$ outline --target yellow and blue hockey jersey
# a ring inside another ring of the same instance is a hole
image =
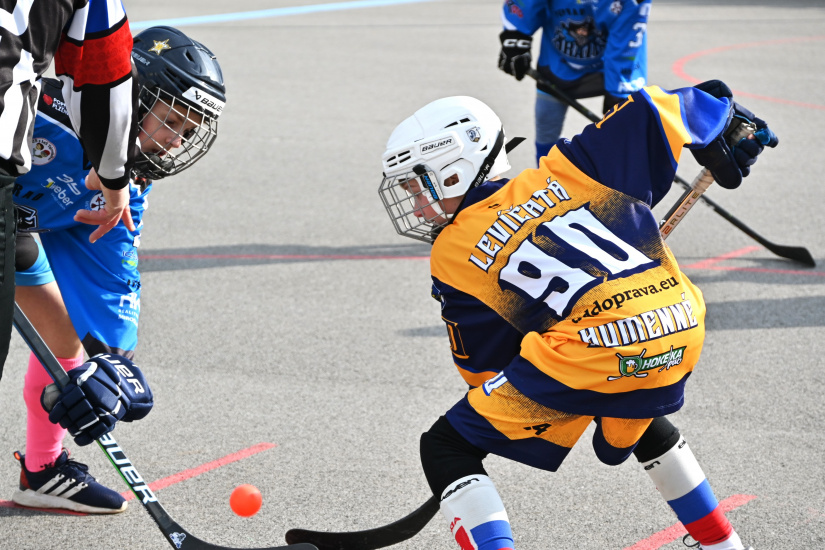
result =
[[[651,209],[671,187],[682,149],[705,147],[725,129],[732,109],[728,99],[717,99],[694,88],[669,91],[647,86],[577,136],[554,147],[536,169],[526,170],[510,181],[490,181],[468,193],[465,206],[435,240],[431,258],[434,297],[440,299],[456,365],[467,382],[476,387],[501,372],[517,390],[540,405],[575,414],[621,418],[650,418],[675,412],[683,403],[684,385],[699,357],[703,342],[705,308],[701,293],[682,272],[661,237]]]

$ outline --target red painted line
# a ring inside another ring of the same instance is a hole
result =
[[[767,273],[789,274],[825,277],[825,272],[805,270],[775,269],[725,266],[715,265],[723,261],[739,257],[762,248],[758,246],[750,246],[712,258],[707,259],[688,265],[681,265],[682,269],[716,270],[719,271],[737,271]]]
[[[794,270],[773,269],[761,268],[729,267],[731,266],[710,266],[703,269],[721,271],[740,271],[747,272],[770,273],[786,274],[801,275],[825,277],[825,272]]]
[[[685,71],[684,66],[689,62],[704,56],[716,54],[731,50],[768,46],[797,42],[825,40],[825,36],[815,36],[811,37],[800,37],[745,43],[719,47],[692,53],[677,60],[672,66],[673,73],[687,81],[695,84],[707,80],[694,77]],[[825,105],[821,105],[759,95],[737,90],[733,90],[735,97],[744,96],[766,101],[788,104],[811,109],[821,110],[825,110]]]
[[[656,550],[684,536],[687,532],[682,523],[677,523],[657,533],[652,536],[622,550]],[[729,512],[749,502],[758,497],[751,495],[734,495],[720,502],[721,510],[725,513]]]
[[[150,488],[155,491],[165,488],[234,462],[247,458],[263,451],[277,446],[271,443],[261,443],[248,448],[231,454],[224,457],[197,467],[161,479],[149,484]],[[38,512],[85,516],[89,514],[60,509],[42,508],[32,508],[20,506],[12,501],[0,500],[0,507],[16,508]],[[125,491],[120,494],[128,501],[135,498],[131,491]]]
[[[384,260],[389,259],[393,260],[397,259],[410,260],[429,260],[429,256],[395,256],[385,255],[381,256],[369,255],[280,255],[276,254],[272,255],[264,254],[188,254],[173,255],[155,254],[147,254],[138,256],[142,260],[160,260],[169,259],[173,260],[200,259],[226,259],[277,260]]]
[[[166,477],[149,484],[150,490],[157,491],[226,465],[249,457],[253,455],[272,448],[277,445],[270,443],[261,443],[245,449],[231,454],[224,457],[197,467]],[[134,498],[134,494],[130,491],[125,491],[120,494],[128,501]]]
[[[714,258],[709,258],[693,264],[682,266],[683,268],[700,269],[707,269],[711,267],[715,264],[728,259],[736,258],[760,249],[758,246],[750,246],[721,255]]]

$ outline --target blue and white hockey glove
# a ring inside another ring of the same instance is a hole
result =
[[[61,390],[54,384],[47,386],[41,394],[41,403],[44,409],[49,412],[49,421],[67,429],[79,446],[87,445],[112,430],[118,420],[129,422],[141,419],[147,415],[153,406],[153,395],[141,370],[129,360],[122,356],[111,354],[100,354],[91,358],[84,364],[68,372],[71,381]]]
[[[526,34],[513,30],[504,30],[500,35],[500,40],[502,45],[497,66],[506,73],[512,75],[518,80],[522,80],[530,67],[532,62],[531,49],[532,41],[532,37]]]
[[[730,189],[740,186],[743,177],[749,176],[751,166],[755,163],[758,155],[763,151],[765,146],[773,148],[778,144],[778,138],[768,127],[766,122],[756,117],[753,113],[736,102],[733,102],[733,113],[724,131],[709,145],[701,149],[691,151],[698,163],[709,169],[720,186]],[[719,80],[713,80],[696,85],[695,87],[715,97],[732,99],[732,93],[728,86]],[[747,137],[734,137],[741,132],[740,125],[751,125],[755,139],[747,139]]]

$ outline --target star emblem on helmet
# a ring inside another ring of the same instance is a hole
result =
[[[161,52],[172,48],[168,44],[169,39],[163,41],[153,40],[154,46],[148,50],[157,54],[157,55],[161,55]]]

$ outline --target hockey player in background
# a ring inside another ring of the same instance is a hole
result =
[[[584,2],[577,0],[506,0],[501,14],[504,28],[500,35],[499,68],[521,81],[532,63],[532,36],[541,29],[541,42],[537,69],[542,78],[574,99],[604,96],[603,113],[647,84],[647,50],[646,29],[651,6],[651,0],[595,0]],[[568,105],[556,98],[542,82],[538,82],[535,106],[536,159],[543,157],[560,137]]]
[[[472,389],[421,437],[421,459],[426,478],[461,549],[514,549],[514,538],[504,505],[481,461],[490,453],[547,471],[556,471],[591,421],[596,424],[592,445],[597,457],[607,465],[618,465],[634,454],[693,539],[705,550],[744,550],[738,535],[723,514],[703,472],[681,433],[665,416],[682,408],[686,383],[698,361],[703,344],[705,307],[700,290],[683,274],[661,235],[651,210],[669,191],[683,148],[687,147],[723,188],[737,188],[765,146],[775,147],[778,141],[764,122],[734,102],[729,88],[718,80],[669,92],[657,87],[643,88],[571,140],[559,141],[538,165],[508,181],[499,176],[509,169],[501,120],[487,105],[470,97],[452,97],[432,102],[401,123],[391,135],[383,159],[384,176],[379,193],[398,233],[433,244],[431,259],[432,287],[448,329],[455,365]],[[759,130],[738,142],[728,142],[731,129],[748,118]]]
[[[217,136],[217,121],[225,102],[225,87],[221,69],[212,51],[173,27],[152,27],[135,36],[132,57],[141,87],[138,107],[140,147],[129,188],[131,214],[136,230],[119,225],[92,245],[93,226],[78,222],[73,216],[78,207],[94,210],[104,207],[99,181],[70,125],[59,81],[44,79],[34,132],[32,170],[18,179],[13,198],[20,213],[17,264],[17,301],[63,367],[75,378],[88,369],[107,370],[107,364],[130,363],[137,341],[141,286],[137,252],[147,200],[153,181],[180,173],[206,154]],[[14,453],[21,464],[20,488],[11,498],[19,504],[32,507],[60,508],[89,513],[115,513],[126,509],[126,500],[118,493],[96,482],[84,465],[70,459],[61,444],[67,430],[53,423],[41,406],[41,393],[52,380],[32,353],[23,386],[27,412],[26,454]],[[89,444],[100,432],[76,436],[77,444]],[[73,481],[65,484],[53,483],[59,475]],[[93,359],[84,365],[84,352]],[[39,232],[40,246],[32,235]]]

